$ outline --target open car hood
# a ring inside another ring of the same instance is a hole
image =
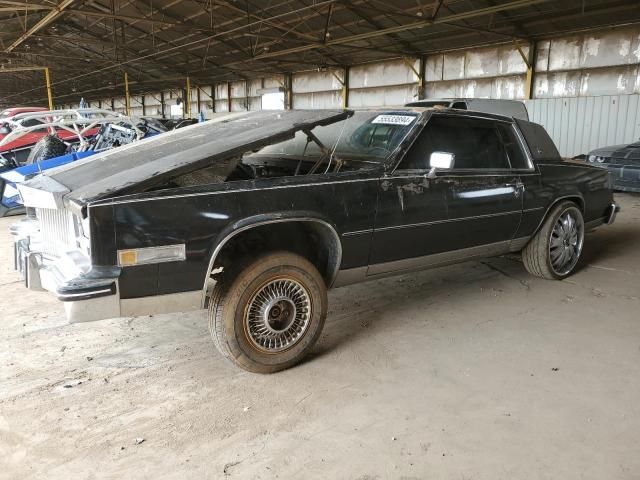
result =
[[[334,123],[352,115],[352,111],[326,110],[291,110],[287,111],[267,111],[232,114],[213,120],[170,132],[121,147],[46,172],[18,187],[26,206],[46,208],[60,208],[64,205],[78,211],[89,202],[110,197],[139,191],[169,178],[189,173],[210,165],[218,166],[221,183],[238,164],[243,153],[295,137],[296,132]]]

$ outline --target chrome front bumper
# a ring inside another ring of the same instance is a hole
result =
[[[99,267],[91,266],[88,259],[79,252],[72,251],[58,258],[53,258],[41,253],[38,241],[32,240],[38,236],[24,235],[29,229],[27,222],[12,228],[14,236],[14,267],[22,276],[28,289],[39,291],[49,291],[64,303],[67,317],[70,322],[78,322],[120,317],[120,300],[118,287],[119,267]]]

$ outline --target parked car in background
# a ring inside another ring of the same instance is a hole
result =
[[[431,107],[450,108],[502,115],[529,121],[528,111],[524,102],[513,100],[474,98],[450,98],[448,99],[430,99],[420,100],[408,103],[406,106],[417,107]]]
[[[30,149],[28,157],[22,162],[18,162],[14,156],[0,154],[0,216],[25,213],[16,185],[42,172],[83,158],[155,135],[166,132],[164,125],[153,119],[143,119],[127,116],[108,110],[86,108],[51,111],[21,112],[7,118],[5,122],[8,132],[0,140],[0,152],[4,146],[28,142],[39,139]]]
[[[0,115],[0,159],[4,159],[5,163],[12,162],[16,165],[20,165],[25,164],[34,146],[43,138],[52,132],[42,128],[37,128],[48,121],[44,115],[49,109],[38,107],[17,107],[5,110]],[[58,131],[57,134],[62,141],[70,141],[77,137],[72,132],[64,131]],[[26,131],[18,136],[14,135],[11,141],[5,141],[6,137],[10,135],[17,127]],[[32,127],[36,129],[28,130]]]
[[[29,113],[33,112],[46,111],[48,108],[40,107],[14,107],[7,109],[0,112],[0,126],[2,126],[3,120],[9,119],[18,114],[23,113]]]
[[[564,162],[543,127],[525,120],[453,109],[398,108],[361,111],[310,111],[254,112],[202,123],[117,149],[42,174],[17,187],[34,214],[14,227],[16,264],[31,289],[47,289],[63,301],[70,322],[208,308],[210,333],[223,356],[244,369],[268,374],[298,363],[319,338],[327,314],[327,289],[396,274],[520,251],[525,267],[531,274],[548,279],[564,279],[577,268],[587,231],[613,222],[617,211],[605,170],[582,164]]]
[[[603,147],[591,151],[586,157],[586,161],[593,165],[605,168],[610,172],[614,190],[634,192],[640,192],[640,141],[634,143]]]

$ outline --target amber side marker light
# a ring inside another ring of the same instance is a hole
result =
[[[160,263],[178,261],[184,261],[186,258],[186,253],[185,244],[177,244],[164,246],[133,249],[118,250],[118,266],[132,266],[148,264]]]

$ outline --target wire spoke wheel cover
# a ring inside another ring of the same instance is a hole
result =
[[[253,346],[260,351],[268,353],[276,353],[284,351],[292,347],[303,338],[309,326],[312,315],[312,302],[309,294],[300,283],[290,278],[279,278],[266,283],[255,292],[248,303],[245,313],[244,327],[248,338]]]
[[[558,275],[565,275],[573,270],[580,257],[584,240],[584,225],[582,216],[575,207],[570,207],[563,211],[557,218],[551,230],[549,241],[549,258],[552,270]]]

